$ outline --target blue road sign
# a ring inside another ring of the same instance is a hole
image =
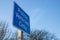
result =
[[[13,25],[19,29],[29,34],[30,34],[30,21],[29,16],[20,8],[22,7],[19,7],[14,1],[14,10],[13,21]]]

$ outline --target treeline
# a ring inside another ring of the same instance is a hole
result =
[[[55,35],[48,32],[44,30],[34,30],[36,31],[31,31],[31,34],[29,35],[25,33],[23,33],[23,38],[21,39],[26,40],[60,40],[60,39],[58,39]],[[18,33],[16,32],[12,33],[8,28],[10,26],[6,23],[2,22],[0,22],[0,40],[17,40]]]

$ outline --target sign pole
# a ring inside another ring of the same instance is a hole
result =
[[[23,32],[20,30],[18,30],[18,40],[22,40],[23,36]]]

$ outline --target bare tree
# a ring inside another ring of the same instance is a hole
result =
[[[17,40],[17,36],[18,34],[16,30],[14,33],[8,29],[8,24],[4,23],[5,22],[0,22],[0,40]]]
[[[55,35],[43,30],[39,31],[40,30],[35,30],[37,31],[32,32],[30,36],[31,39],[29,40],[58,40],[58,39]]]
[[[6,24],[1,22],[0,25],[0,40],[3,40],[5,36],[7,28],[7,26],[5,25]]]
[[[6,40],[4,39],[9,40],[7,39],[6,38],[7,35],[5,34],[10,33],[6,31],[10,31],[8,29],[8,24],[7,24],[4,22],[0,22],[0,40]]]
[[[18,31],[16,31],[12,33],[10,39],[8,40],[17,40],[18,33],[16,32]]]
[[[34,30],[36,31],[32,31],[30,35],[24,34],[23,40],[58,40],[57,36],[56,38],[55,35],[43,30]]]

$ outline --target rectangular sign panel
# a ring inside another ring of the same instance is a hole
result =
[[[14,5],[14,10],[13,21],[13,25],[19,29],[29,34],[30,34],[30,21],[29,16],[20,8],[22,7],[19,7],[15,2]]]

